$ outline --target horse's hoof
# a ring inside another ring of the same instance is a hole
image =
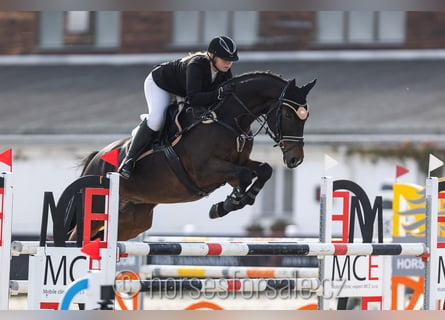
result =
[[[220,217],[218,211],[218,204],[214,204],[213,206],[212,204],[211,210],[210,208],[209,215],[210,219],[220,218],[218,217]]]
[[[222,217],[228,214],[231,211],[226,210],[224,207],[224,202],[220,202],[218,203],[213,205],[210,210],[209,213],[210,220],[211,219],[213,219]]]

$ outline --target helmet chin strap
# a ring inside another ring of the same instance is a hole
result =
[[[220,70],[219,70],[214,61],[215,57],[214,53],[211,57],[209,53],[208,52],[208,56],[210,59],[210,61],[213,67],[219,72],[224,72]]]

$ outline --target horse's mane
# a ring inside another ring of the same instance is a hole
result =
[[[283,76],[274,73],[270,71],[254,71],[252,72],[248,72],[237,75],[230,80],[228,81],[240,82],[250,80],[253,78],[261,77],[265,77],[270,78],[270,77],[275,78],[282,81],[286,81],[281,77]]]

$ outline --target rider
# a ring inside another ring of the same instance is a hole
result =
[[[170,102],[170,94],[186,97],[191,106],[210,106],[235,90],[232,84],[220,85],[232,77],[231,67],[233,62],[238,60],[237,48],[235,42],[227,36],[217,36],[210,41],[207,51],[191,54],[181,59],[167,62],[155,67],[147,77],[144,83],[144,90],[148,108],[148,117],[140,123],[133,137],[127,154],[119,167],[118,171],[123,178],[128,179],[133,171],[137,159],[147,145],[151,144],[155,133],[161,130],[165,121],[166,110]]]

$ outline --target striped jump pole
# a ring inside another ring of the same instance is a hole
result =
[[[40,246],[40,242],[38,241],[24,241],[16,240],[11,242],[11,256],[30,255],[36,255]],[[76,248],[77,246],[77,242],[75,241],[66,241],[66,244],[65,242],[67,248]],[[53,241],[46,241],[45,246],[48,247],[55,247],[55,245]]]
[[[118,242],[117,246],[121,257],[132,256],[161,256],[165,255],[170,256],[262,256],[267,255],[290,256],[322,256],[345,255],[351,256],[384,255],[422,256],[428,252],[426,245],[423,243],[390,243],[386,244],[378,243],[312,243],[308,244],[298,243],[270,243],[266,244],[229,242],[211,243],[194,243],[190,242],[184,243],[155,243],[133,242]]]
[[[428,254],[435,255],[434,251],[429,250],[437,236],[432,235],[426,243],[331,243],[331,219],[321,218],[320,224],[321,235],[320,242],[311,242],[279,241],[275,239],[271,241],[251,242],[228,241],[192,242],[117,242],[117,215],[110,215],[111,219],[108,223],[112,226],[107,233],[108,238],[107,249],[102,257],[101,270],[106,273],[103,283],[110,283],[111,278],[114,282],[115,266],[110,266],[117,260],[116,251],[119,257],[136,256],[264,256],[268,255],[283,256],[318,256],[322,265],[325,257],[340,256],[420,256],[429,263]],[[326,279],[324,269],[320,267],[319,278],[310,275],[307,279],[292,279],[281,276],[274,279],[270,276],[258,279],[240,279],[235,281],[252,281],[241,284],[230,279],[205,279],[218,281],[224,284],[216,290],[233,291],[237,288],[248,291],[254,288],[281,288],[280,285],[291,286],[302,289],[304,285],[302,281],[306,280],[317,293],[319,297],[319,309],[326,309],[329,301],[322,292],[327,282],[323,282],[323,286],[314,286],[315,282],[319,284]],[[182,279],[163,279],[168,282],[150,282],[140,281],[132,283],[116,282],[116,286],[124,286],[120,288],[125,292],[133,288],[137,291],[154,290],[156,285],[159,289],[180,286],[181,290],[187,290],[187,285],[191,288],[193,283],[194,290],[209,290],[208,286],[203,283],[204,279],[192,279],[185,283]],[[332,213],[332,180],[323,177],[320,213]],[[34,242],[14,242],[11,250],[15,254],[36,254],[38,246]],[[437,218],[433,217],[429,225],[427,225],[427,235],[437,224]],[[429,207],[427,201],[427,208],[435,212],[437,217],[437,206],[435,206],[435,200],[431,200]],[[99,286],[95,286],[90,297],[99,297]],[[110,212],[117,212],[117,202],[111,201],[111,205]],[[425,301],[425,309],[434,309],[433,303]],[[434,278],[427,279],[427,275],[424,280],[433,287],[435,282]],[[431,199],[437,199],[437,192],[432,188]],[[92,300],[87,309],[95,307],[97,300]],[[195,276],[204,270],[188,271]],[[438,270],[435,262],[436,269],[428,269],[430,273]],[[181,272],[172,269],[169,271],[175,274]],[[424,300],[435,301],[435,296]],[[229,272],[215,269],[212,272]],[[429,295],[430,291],[425,290],[425,295]],[[214,283],[208,285],[215,288]],[[47,245],[52,246],[48,241]]]
[[[345,255],[351,256],[366,255],[384,255],[421,256],[428,253],[427,246],[423,243],[341,243],[290,243],[286,242],[262,244],[254,243],[222,242],[218,243],[190,242],[181,243],[181,242],[150,243],[138,242],[118,242],[117,246],[121,257],[136,256],[263,256],[267,255],[290,256],[322,256]],[[26,254],[37,254],[37,247],[35,242],[13,241],[13,251],[15,255]]]
[[[142,280],[116,280],[114,284],[114,288],[117,292],[124,293],[129,293],[150,292],[154,293],[172,291],[176,291],[179,293],[183,291],[216,292],[228,292],[232,291],[241,292],[257,292],[286,289],[290,291],[310,291],[314,292],[320,290],[320,281],[316,278],[295,279],[281,278],[272,279],[268,278],[240,279],[161,279]],[[28,280],[11,280],[10,285],[11,294],[21,294],[28,293]]]
[[[27,280],[10,280],[9,286],[10,294],[13,295],[28,293],[28,287],[29,281]]]
[[[315,234],[313,238],[279,237],[243,237],[211,236],[207,237],[203,236],[150,236],[144,236],[143,242],[222,242],[220,241],[229,242],[252,242],[259,243],[282,242],[319,242],[319,238],[315,236]]]
[[[425,228],[425,244],[429,249],[429,255],[428,259],[425,259],[424,278],[424,310],[437,310],[437,298],[438,276],[439,267],[438,248],[438,200],[438,179],[434,177],[429,177],[426,179],[425,202],[426,205],[425,210],[426,219]]]
[[[314,278],[309,278],[305,279],[217,279],[165,279],[143,280],[117,280],[115,283],[115,291],[129,293],[148,292],[156,293],[160,292],[175,291],[179,294],[185,291],[208,292],[260,292],[272,290],[282,290],[286,289],[290,291],[316,291],[320,290],[320,283],[318,279]]]
[[[332,240],[332,218],[333,196],[333,177],[322,177],[321,181],[320,198],[320,214],[319,237],[319,241],[323,243],[330,243]],[[324,291],[322,294],[318,295],[317,299],[318,305],[318,310],[329,310],[329,299],[326,299],[327,296]],[[326,261],[320,256],[321,258],[319,262],[319,280],[322,281],[327,278],[327,273],[328,273]],[[331,290],[325,287],[330,284],[323,285],[323,290]]]
[[[228,278],[232,279],[239,278],[318,278],[318,268],[312,268],[270,267],[242,267],[238,266],[234,267],[214,266],[195,266],[161,265],[143,265],[138,272],[145,277],[149,278],[160,277],[173,277],[177,278],[182,277],[209,278]]]
[[[28,255],[35,255],[37,252],[40,245],[39,246],[39,241],[23,241],[15,240],[17,241],[12,241],[11,246],[11,256]]]

